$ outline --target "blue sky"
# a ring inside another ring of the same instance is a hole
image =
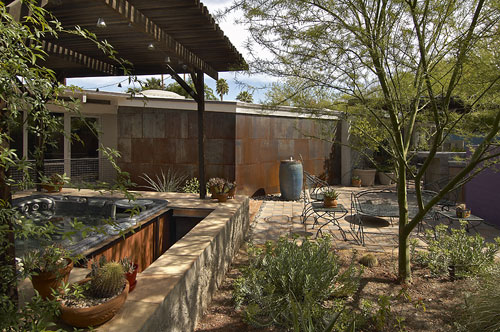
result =
[[[128,85],[128,77],[118,77],[83,78],[68,78],[67,84],[78,86],[85,89],[94,90],[98,87],[100,91],[123,92],[134,85]],[[239,74],[232,72],[220,72],[219,77],[227,80],[229,87],[229,94],[224,96],[224,100],[234,100],[240,91],[247,89],[237,82],[242,82],[250,85],[254,87],[258,87],[269,83],[274,79],[264,76],[254,76],[250,77],[244,74]],[[243,26],[234,23],[234,19],[236,14],[234,14],[218,24],[237,49],[246,58],[248,58],[244,43],[248,37],[248,33]],[[214,14],[216,10],[220,9],[230,4],[231,0],[202,0],[203,4],[208,8],[211,14]],[[257,89],[253,91],[254,102],[258,102],[264,98],[264,89]],[[215,91],[215,87],[216,81],[205,75],[205,83]],[[168,75],[164,75],[165,85],[174,81]],[[139,76],[138,80],[144,80],[152,76]],[[153,77],[161,78],[160,74]],[[121,82],[122,88],[117,86]]]

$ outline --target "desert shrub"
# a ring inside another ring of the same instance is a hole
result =
[[[426,233],[426,241],[428,245],[427,251],[420,251],[416,252],[416,261],[425,266],[429,267],[433,275],[441,275],[449,272],[450,267],[454,267],[454,274],[456,278],[461,278],[474,276],[490,267],[494,262],[495,255],[500,247],[500,238],[496,238],[494,243],[488,243],[479,234],[469,235],[466,231],[466,222],[461,222],[461,227],[458,229],[452,229],[450,234],[446,225],[440,225],[436,226],[435,231],[429,230]]]
[[[200,191],[200,185],[199,181],[195,176],[194,178],[187,180],[184,185],[182,189],[182,192],[187,193],[199,193]]]
[[[182,183],[186,180],[187,176],[176,170],[168,169],[166,173],[161,169],[161,175],[156,174],[154,179],[150,177],[144,173],[140,178],[146,181],[147,185],[141,187],[154,191],[159,192],[176,192],[180,190]]]
[[[352,264],[345,270],[341,271],[338,258],[332,250],[330,238],[326,237],[314,242],[305,239],[300,245],[296,239],[289,240],[283,237],[275,244],[268,242],[264,249],[253,247],[249,247],[249,265],[242,270],[242,276],[235,283],[234,298],[237,305],[245,305],[243,312],[244,319],[252,325],[263,326],[273,325],[289,329],[299,326],[309,326],[311,330],[320,331],[325,329],[343,306],[343,302],[341,298],[352,294],[357,290],[361,271]],[[337,325],[346,325],[350,319],[345,313],[344,317],[334,320]]]
[[[500,264],[495,264],[491,269],[481,274],[477,281],[477,288],[473,294],[468,295],[465,299],[464,312],[460,316],[459,331],[479,332],[500,331]]]

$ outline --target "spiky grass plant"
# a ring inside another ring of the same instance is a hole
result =
[[[148,184],[142,187],[153,191],[160,192],[178,192],[183,184],[187,178],[182,172],[168,168],[166,174],[165,174],[162,168],[161,175],[155,174],[156,179],[151,178],[150,176],[144,173],[140,178],[144,180]]]
[[[472,294],[467,296],[465,302],[465,311],[461,318],[461,322],[458,330],[472,332],[487,332],[500,331],[500,264],[496,263],[491,269],[481,275],[477,280],[477,290]]]

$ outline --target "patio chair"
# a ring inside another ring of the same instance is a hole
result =
[[[447,211],[452,207],[456,207],[457,203],[460,193],[462,186],[463,185],[459,183],[435,205],[441,209]],[[430,191],[436,193],[442,190],[441,189],[445,187],[451,179],[451,177],[447,177],[440,180],[428,183],[423,185],[426,191]]]
[[[303,171],[304,175],[304,180],[310,190],[309,191],[310,197],[314,200],[323,200],[323,196],[322,195],[323,191],[329,187],[329,184],[325,181],[311,174],[306,171]]]
[[[341,234],[342,238],[346,241],[347,239],[345,231],[341,227],[338,220],[347,214],[348,210],[341,206],[337,209],[333,210],[334,209],[325,208],[322,201],[315,200],[311,197],[310,190],[308,184],[307,177],[304,181],[303,191],[303,195],[304,205],[302,215],[302,223],[305,223],[308,218],[312,216],[314,220],[312,228],[319,224],[319,219],[327,219],[323,224],[319,226],[316,237],[321,233],[322,228],[329,224],[332,224],[338,228]]]

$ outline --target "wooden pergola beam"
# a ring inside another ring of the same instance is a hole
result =
[[[64,47],[52,42],[44,41],[42,43],[42,47],[45,52],[50,55],[54,55],[62,58],[69,62],[81,65],[92,70],[108,75],[120,75],[117,67],[113,65],[108,63],[83,54]]]
[[[185,47],[174,39],[159,26],[137,9],[131,3],[126,0],[100,0],[106,5],[117,13],[123,18],[133,25],[136,30],[148,35],[156,42],[158,47],[168,55],[174,56],[182,61],[188,66],[193,68],[196,70],[200,70],[216,80],[218,79],[218,72],[207,63]]]

